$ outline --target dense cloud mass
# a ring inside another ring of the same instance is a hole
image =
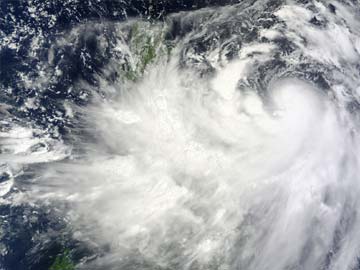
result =
[[[0,3],[0,103],[0,270],[108,269],[271,270],[360,270],[360,128],[359,123],[360,91],[360,5],[358,1],[243,0],[239,1],[41,1],[4,1]]]

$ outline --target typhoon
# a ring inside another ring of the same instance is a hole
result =
[[[0,4],[0,270],[356,270],[360,269],[360,3],[356,0],[298,0],[120,1],[74,1],[3,0]]]

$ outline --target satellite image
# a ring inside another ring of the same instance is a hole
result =
[[[360,270],[360,0],[0,0],[0,270]]]

